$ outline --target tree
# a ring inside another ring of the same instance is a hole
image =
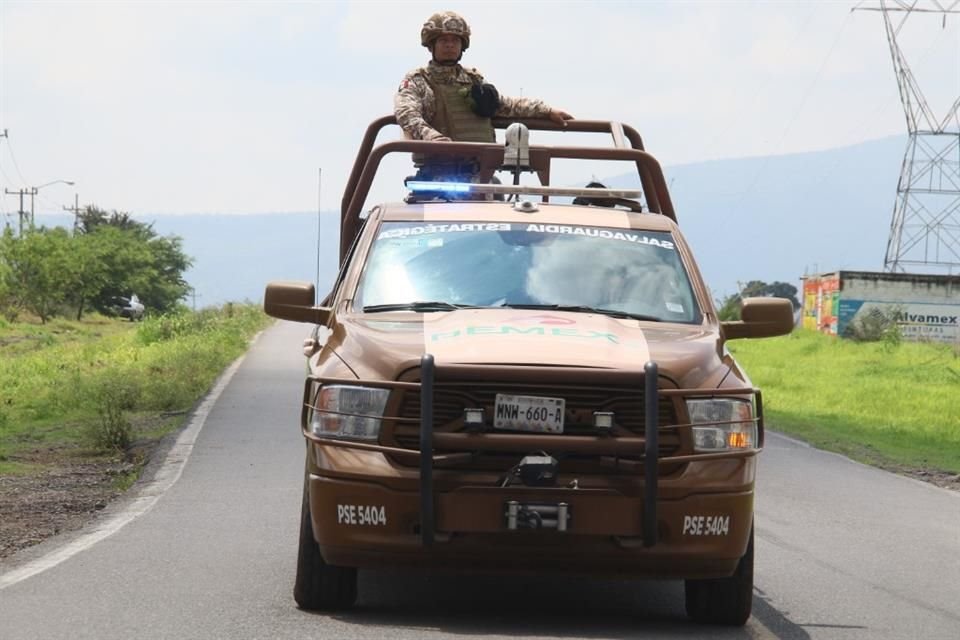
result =
[[[184,272],[191,266],[192,261],[183,251],[181,238],[174,236],[155,237],[148,242],[147,246],[150,256],[150,275],[147,281],[138,289],[141,300],[147,307],[164,311],[172,310],[190,292],[190,287],[183,277]]]
[[[67,302],[70,277],[70,234],[62,228],[49,229],[41,227],[15,238],[10,230],[5,231],[3,238],[3,257],[6,264],[5,289],[16,292],[17,304],[26,308],[40,318],[41,323],[45,323]]]
[[[114,211],[109,213],[94,206],[87,206],[78,216],[76,233],[72,234],[63,229],[32,229],[18,238],[8,227],[0,237],[0,309],[6,317],[13,319],[21,308],[29,309],[44,322],[70,305],[74,309],[76,320],[80,320],[87,309],[92,307],[104,312],[110,312],[118,297],[127,297],[135,293],[150,310],[161,312],[172,311],[190,290],[182,275],[193,262],[183,252],[181,239],[175,236],[159,237],[150,225],[135,220],[127,213]]]
[[[15,320],[19,311],[19,302],[16,295],[16,289],[10,285],[13,281],[12,272],[8,257],[9,245],[13,240],[12,230],[8,225],[0,237],[0,313],[9,321]]]
[[[98,254],[106,272],[106,282],[97,293],[87,298],[93,306],[105,312],[111,307],[115,298],[136,293],[147,308],[159,312],[171,311],[187,294],[190,288],[182,276],[193,262],[183,251],[181,238],[175,236],[163,237],[157,235],[151,225],[135,220],[127,212],[107,212],[90,204],[78,216],[78,234],[95,239],[94,246],[100,247]]]
[[[73,236],[69,258],[68,299],[76,310],[75,320],[80,321],[88,306],[108,284],[109,274],[107,265],[110,248],[106,243],[102,242],[103,234],[78,234]]]
[[[131,213],[115,211],[108,212],[93,205],[87,205],[77,216],[77,230],[83,234],[87,234],[105,225],[134,233],[138,236],[148,240],[156,235],[152,228],[152,225],[140,222],[132,218]]]
[[[794,310],[798,310],[801,306],[797,297],[798,289],[791,284],[777,281],[771,284],[760,281],[751,281],[742,287],[740,293],[727,296],[722,302],[718,311],[718,318],[722,321],[739,320],[743,298],[754,297],[776,297],[790,300]]]

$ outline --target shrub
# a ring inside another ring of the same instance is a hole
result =
[[[108,452],[113,451],[123,452],[131,445],[133,438],[133,428],[127,417],[128,412],[136,408],[142,393],[140,378],[120,368],[111,368],[95,376],[83,385],[89,399],[93,402],[97,417],[96,421],[90,423],[86,434],[90,443],[96,450]]]
[[[867,313],[860,315],[844,329],[844,337],[860,342],[881,342],[884,348],[888,350],[897,348],[902,343],[902,330],[897,321],[899,310],[895,307],[890,307],[885,310],[877,308],[870,309]]]
[[[174,339],[189,332],[190,325],[193,321],[188,314],[175,313],[146,317],[137,329],[137,339],[144,345],[149,345]]]

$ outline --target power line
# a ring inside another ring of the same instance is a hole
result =
[[[79,217],[81,209],[79,206],[79,199],[78,194],[75,193],[75,200],[74,207],[63,206],[63,209],[73,213],[75,217],[74,222],[73,229],[75,233],[78,229],[79,223]]]
[[[7,148],[14,166],[21,180],[22,184],[29,184],[29,181],[25,179],[21,170],[17,162],[10,140],[9,136],[7,136]]]
[[[746,110],[741,109],[734,118],[728,119],[725,127],[721,128],[717,128],[715,135],[704,147],[704,157],[710,158],[719,140],[728,133],[735,125],[739,125],[746,115]],[[788,50],[792,50],[802,34],[805,32],[813,17],[820,8],[812,4],[812,8],[797,31],[793,35],[787,47]],[[759,97],[766,94],[774,80],[780,76],[772,72],[767,74],[766,81],[761,85],[757,87],[749,101],[752,104],[756,104]]]
[[[35,194],[35,196],[38,201],[47,208],[55,211],[60,205],[52,200],[48,198],[40,193]]]
[[[744,190],[739,195],[739,199],[734,208],[738,208],[745,198],[761,180],[773,155],[778,155],[789,132],[805,105],[807,100],[818,83],[827,64],[831,58],[850,21],[849,13],[838,30],[833,42],[819,65],[812,81],[807,87],[792,116],[784,128],[775,149],[772,154],[767,154],[763,159],[760,166],[756,171]]]
[[[897,94],[897,89],[892,88],[884,94],[883,99],[876,101],[876,107],[860,120],[860,124],[851,137],[854,140],[861,140],[868,130],[873,128],[879,114],[887,112],[894,108],[894,99]],[[837,166],[841,161],[841,157],[835,156],[830,164],[820,168],[820,177],[812,186],[815,190],[828,176],[832,176]],[[944,38],[946,32],[942,32],[937,38],[932,40],[927,48],[921,56],[917,58],[918,66],[923,66],[929,57]],[[864,3],[860,2],[858,6]]]
[[[29,215],[24,206],[24,196],[33,194],[33,190],[22,188],[16,191],[12,191],[8,189],[5,189],[5,194],[10,195],[19,195],[19,208],[18,212],[19,216],[19,234],[22,238],[24,230],[24,221]]]
[[[5,207],[4,199],[0,198],[0,210],[7,219],[6,226],[9,226],[9,220],[10,216]],[[14,182],[8,178],[0,165],[0,174],[11,184]],[[8,130],[4,128],[2,134],[0,134],[0,138],[8,138]]]

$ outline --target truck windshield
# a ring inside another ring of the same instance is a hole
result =
[[[460,307],[549,307],[579,311],[594,311],[670,322],[693,323],[701,320],[687,275],[670,233],[569,225],[468,222],[449,221],[426,224],[421,222],[386,222],[380,226],[354,300],[354,307],[370,313],[398,309],[427,312],[451,310]]]

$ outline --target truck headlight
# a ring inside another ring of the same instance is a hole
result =
[[[694,399],[686,401],[692,427],[695,451],[710,452],[758,448],[757,426],[754,420],[752,402],[738,399],[714,399]],[[701,422],[705,426],[696,426]]]
[[[313,434],[320,436],[372,441],[378,440],[383,415],[389,395],[388,389],[353,386],[331,385],[322,387],[317,396],[315,407],[310,420],[310,427]]]

